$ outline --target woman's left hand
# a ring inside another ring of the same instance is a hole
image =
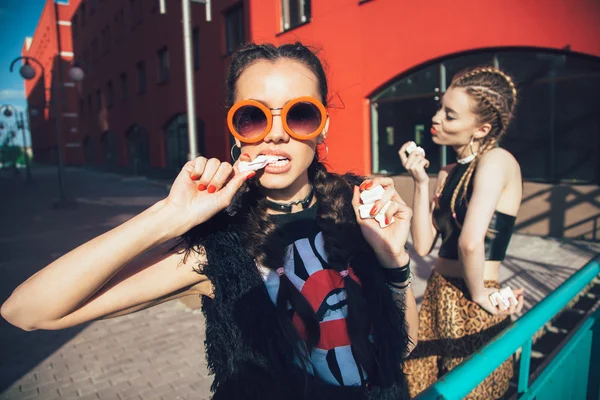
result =
[[[408,260],[408,256],[405,251],[405,245],[409,234],[412,215],[412,210],[404,201],[395,189],[392,178],[375,178],[364,181],[360,187],[354,187],[354,193],[352,203],[358,223],[366,240],[375,252],[380,263],[385,267],[391,268],[403,266]],[[379,185],[385,189],[382,199],[375,202],[370,215],[376,215],[388,201],[392,201],[385,213],[385,221],[391,221],[394,217],[394,222],[383,229],[374,218],[361,219],[358,207],[362,205],[360,193],[365,190],[373,188]]]

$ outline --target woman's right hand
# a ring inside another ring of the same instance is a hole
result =
[[[234,196],[246,180],[254,176],[255,171],[241,172],[236,167],[215,158],[207,159],[203,157],[199,157],[186,163],[175,180],[165,201],[167,205],[176,208],[176,214],[182,217],[177,221],[183,233],[197,225],[207,221],[230,204]]]
[[[509,299],[510,307],[506,307],[501,301],[495,307],[490,299],[490,295],[499,290],[495,288],[484,288],[483,292],[478,297],[474,297],[472,300],[492,315],[510,315],[521,312],[524,305],[524,289],[520,288],[513,291],[516,299],[512,298]]]
[[[399,150],[399,154],[403,167],[410,173],[414,180],[416,184],[424,184],[429,182],[429,177],[425,170],[430,164],[423,153],[419,151],[413,151],[407,156],[406,150],[412,142],[410,141],[404,144]]]

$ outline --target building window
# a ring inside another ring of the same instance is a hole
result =
[[[600,123],[596,115],[600,105],[600,59],[564,52],[549,52],[536,49],[520,49],[516,50],[490,50],[450,57],[436,64],[430,64],[392,82],[371,98],[373,173],[390,174],[404,173],[397,156],[397,150],[405,141],[413,140],[424,148],[432,165],[427,170],[435,175],[442,166],[455,162],[455,153],[450,149],[434,145],[428,132],[440,96],[450,84],[453,76],[465,68],[480,65],[496,65],[512,76],[519,90],[516,114],[500,144],[514,155],[519,162],[524,180],[530,181],[584,183],[600,184]]]
[[[200,67],[200,42],[199,29],[200,28],[196,27],[193,29],[192,38],[193,53],[194,61],[194,68],[197,69]]]
[[[96,97],[97,109],[100,110],[102,109],[102,93],[100,89],[99,88],[96,92]]]
[[[241,3],[240,4],[229,10],[225,15],[226,43],[226,49],[227,55],[238,49],[245,41],[243,11],[243,7]]]
[[[107,105],[107,108],[112,108],[114,101],[114,92],[112,80],[107,83],[107,97],[106,101]]]
[[[121,100],[123,101],[127,100],[128,96],[127,78],[127,74],[126,73],[122,73],[120,76],[121,92]]]
[[[91,72],[93,69],[90,58],[90,52],[89,48],[85,48],[83,51],[83,59],[84,65],[90,70],[87,72]]]
[[[181,114],[174,117],[165,127],[165,147],[167,168],[178,172],[187,161],[189,150],[188,131],[187,114]],[[196,136],[198,149],[197,150],[200,154],[204,154],[204,123],[202,119],[197,119],[196,124],[197,135]]]
[[[282,0],[282,27],[284,31],[297,27],[310,21],[311,15],[311,7],[310,0]]]
[[[76,11],[73,15],[71,22],[72,32],[72,36],[75,37],[77,36],[77,32],[78,28],[77,23],[78,25],[78,19]]]
[[[157,82],[160,84],[168,82],[170,77],[170,67],[169,52],[167,46],[158,51],[157,56],[158,54],[158,71]]]
[[[101,139],[101,143],[104,162],[105,168],[108,170],[115,170],[117,167],[117,145],[117,137],[115,133],[110,131],[107,131],[102,134]]]
[[[93,141],[90,136],[88,136],[84,139],[83,143],[85,159],[85,164],[90,164],[94,162],[96,158],[95,155],[95,150],[93,145]]]
[[[106,55],[110,52],[111,37],[110,36],[110,27],[111,26],[107,25],[102,29],[101,33],[102,45],[103,50],[103,54]]]
[[[150,164],[149,139],[148,134],[145,128],[136,124],[131,127],[126,134],[127,147],[128,153],[128,161],[134,175],[145,172],[149,168]]]
[[[84,26],[85,26],[86,22],[86,9],[85,2],[82,2],[80,7],[81,13],[81,25]]]
[[[134,29],[138,24],[139,26],[142,22],[143,12],[143,8],[144,0],[130,0],[131,17],[132,29]]]
[[[91,50],[91,55],[93,63],[97,63],[98,62],[100,57],[99,50],[99,43],[98,38],[94,38],[92,41]]]
[[[144,61],[141,61],[136,64],[137,79],[138,85],[138,93],[141,94],[145,93],[146,89],[146,66]]]

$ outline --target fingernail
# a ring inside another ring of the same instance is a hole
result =
[[[248,175],[247,175],[246,179],[248,180],[252,178],[257,174],[254,171],[252,172]]]
[[[212,185],[209,185],[208,188],[208,192],[210,193],[214,193],[216,191],[216,187]]]
[[[198,190],[201,191],[207,190],[206,189],[206,185],[200,184],[198,186]]]
[[[240,155],[248,158],[251,158],[249,154],[247,153],[243,153]]]
[[[191,174],[193,175],[190,176],[192,180],[195,180],[199,178],[199,176]]]
[[[377,207],[375,204],[370,211],[370,215],[372,216],[376,214],[377,212]]]
[[[385,221],[385,225],[389,225],[389,220],[386,216]]]
[[[370,189],[373,185],[373,182],[368,182],[365,187],[366,189]]]
[[[360,190],[364,190],[364,188],[366,184],[366,182],[363,182],[359,187]]]

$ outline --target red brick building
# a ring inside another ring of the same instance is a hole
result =
[[[333,170],[396,175],[403,172],[396,154],[402,142],[415,140],[425,147],[432,161],[431,174],[453,159],[452,151],[432,145],[427,129],[438,100],[454,73],[465,67],[483,63],[498,65],[513,75],[521,88],[518,116],[503,145],[517,156],[527,182],[521,232],[596,238],[600,235],[598,197],[600,178],[600,121],[594,116],[600,102],[600,3],[594,0],[553,0],[541,6],[538,2],[514,0],[493,1],[465,0],[454,2],[434,0],[428,2],[387,0],[225,0],[212,3],[212,22],[205,21],[205,5],[192,3],[198,148],[202,154],[228,159],[231,142],[225,129],[224,82],[229,53],[244,41],[289,42],[299,40],[317,47],[329,67],[332,111],[328,161]],[[167,0],[167,14],[160,15],[157,1],[134,0],[122,1],[83,0],[72,17],[72,30],[75,56],[86,64],[86,78],[80,86],[77,104],[79,148],[72,147],[68,160],[72,164],[86,163],[141,173],[155,168],[173,174],[187,158],[187,132],[180,0]]]
[[[74,83],[68,80],[68,70],[74,57],[71,38],[71,19],[74,12],[77,8],[80,0],[72,0],[68,2],[59,2],[52,0],[48,0],[45,5],[33,37],[26,38],[22,51],[22,56],[32,57],[39,61],[43,68],[43,72],[36,62],[32,62],[31,66],[35,69],[37,75],[31,80],[25,80],[25,91],[30,112],[30,117],[32,146],[36,161],[50,163],[56,162],[56,144],[57,140],[55,119],[58,115],[62,141],[61,145],[68,163],[73,163],[79,154],[80,138],[77,131],[79,123],[75,106],[77,97]],[[64,82],[61,87],[60,81]]]

